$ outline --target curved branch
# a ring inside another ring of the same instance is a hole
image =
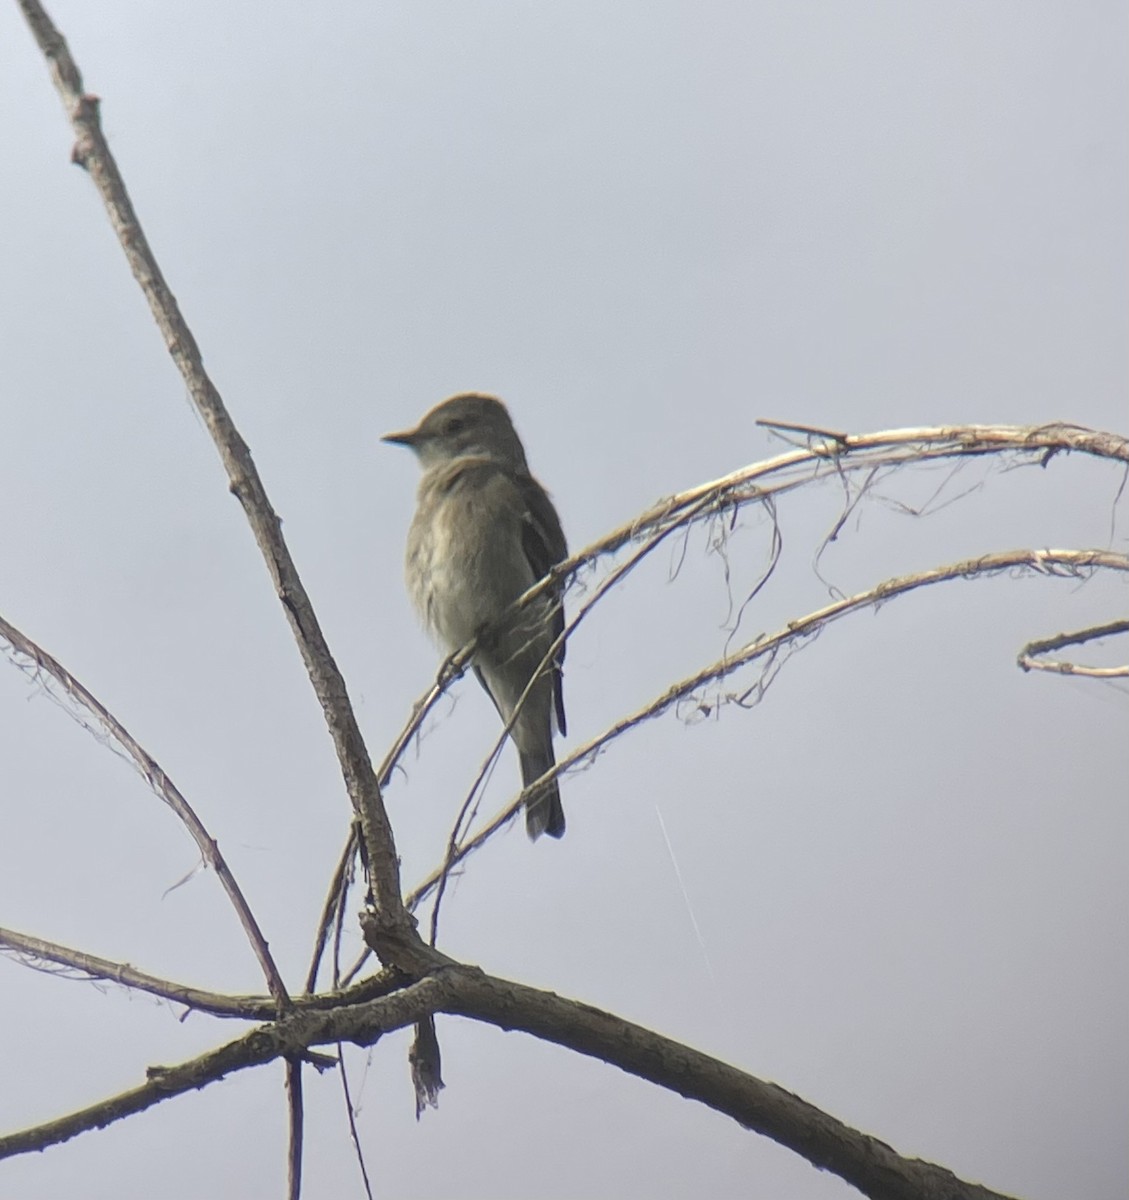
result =
[[[877,432],[863,435],[825,434],[833,441],[795,450],[742,468],[664,499],[567,558],[514,603],[515,612],[630,542],[686,523],[688,509],[693,519],[707,519],[725,506],[759,502],[810,483],[853,472],[908,465],[919,461],[1018,454],[1044,467],[1059,453],[1075,452],[1129,465],[1129,439],[1116,434],[1065,424],[1040,426],[939,426]],[[397,736],[378,770],[381,786],[386,786],[397,763],[433,707],[464,671],[473,654],[473,644],[447,659],[435,683],[412,705],[412,716]],[[805,426],[777,426],[804,430]]]
[[[1024,671],[1037,670],[1096,678],[1114,678],[1129,677],[1129,664],[1108,668],[1084,666],[1064,661],[1040,661],[1038,656],[1070,646],[1129,632],[1129,621],[1122,620],[1072,633],[1063,633],[1051,638],[1029,642],[1017,656],[1017,663]]]
[[[184,796],[160,766],[106,707],[53,657],[0,616],[0,637],[9,643],[14,653],[26,660],[33,672],[45,674],[57,682],[67,696],[90,715],[106,736],[135,767],[156,795],[168,805],[188,830],[206,863],[214,870],[234,909],[266,978],[268,987],[278,1006],[285,1009],[290,1003],[290,998],[262,931],[217,844]]]
[[[833,621],[925,586],[957,579],[968,579],[1020,569],[1047,575],[1077,576],[1082,572],[1095,569],[1129,570],[1129,556],[1101,550],[1024,549],[991,554],[887,580],[872,588],[830,604],[793,621],[773,635],[762,637],[673,685],[648,704],[619,720],[561,760],[545,778],[557,777],[583,761],[594,759],[609,743],[628,730],[661,715],[705,685],[719,681],[755,661],[766,658],[770,666],[779,652],[814,636]],[[404,899],[412,910],[437,886],[445,873],[472,853],[513,817],[522,804],[522,792],[472,837],[462,842],[454,854],[448,854],[443,865],[426,877]],[[747,702],[749,692],[729,699]],[[763,679],[758,691],[758,701],[765,686]]]
[[[917,1159],[904,1158],[884,1142],[853,1129],[779,1086],[759,1079],[724,1062],[599,1009],[546,992],[462,968],[454,998],[443,1004],[442,1011],[482,1020],[505,1030],[517,1029],[610,1064],[733,1118],[741,1125],[792,1150],[818,1168],[832,1172],[868,1196],[882,1200],[1007,1200],[998,1193],[963,1181],[942,1167]]]
[[[664,499],[563,561],[515,602],[514,611],[520,610],[578,572],[644,535],[653,537],[690,519],[707,518],[725,506],[759,502],[823,478],[842,477],[845,472],[868,471],[940,459],[1019,454],[1044,467],[1059,453],[1075,452],[1129,465],[1129,439],[1116,434],[1063,423],[1035,427],[974,425],[913,428],[860,435],[825,434],[831,441],[793,450]],[[473,655],[473,643],[448,659],[434,684],[412,705],[412,716],[396,738],[377,772],[382,786],[386,786],[398,761],[436,703],[462,673]],[[808,430],[806,426],[780,426],[776,427]]]

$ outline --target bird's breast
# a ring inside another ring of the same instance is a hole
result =
[[[450,653],[471,642],[483,628],[498,621],[510,604],[536,581],[522,548],[520,518],[506,493],[505,480],[485,476],[453,484],[441,478],[431,488],[421,484],[419,503],[408,538],[406,576],[411,599],[432,636]]]

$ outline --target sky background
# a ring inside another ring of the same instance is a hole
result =
[[[451,392],[482,388],[504,397],[576,548],[670,494],[783,450],[758,416],[860,432],[940,423],[1069,421],[1126,433],[1129,173],[1125,64],[1129,11],[1120,3],[421,3],[57,0],[50,7],[84,72],[147,233],[277,509],[376,758],[384,753],[438,664],[401,587],[402,548],[418,473],[410,455],[378,442]],[[789,663],[760,707],[695,719],[676,712],[624,738],[593,767],[563,780],[568,836],[530,847],[518,823],[473,860],[444,905],[442,948],[490,970],[610,1009],[773,1081],[899,1149],[1016,1196],[1115,1200],[1129,1179],[1127,688],[1016,670],[1024,642],[1124,614],[1125,582],[1002,578],[933,588],[835,626]],[[0,7],[0,377],[3,387],[0,610],[98,694],[171,775],[217,837],[289,980],[297,988],[350,812],[320,714],[249,531],[85,175],[67,162],[73,139],[42,60],[12,3]],[[526,1036],[444,1018],[441,1108],[415,1123],[403,1034],[349,1057],[362,1137],[377,1195],[409,1197],[733,1196],[833,1200],[856,1192],[717,1114]],[[193,842],[139,779],[16,669],[0,669],[0,923],[218,991],[262,991],[255,962],[211,874],[168,892],[198,862]],[[822,577],[845,592],[956,559],[1019,546],[1127,547],[1121,472],[1109,464],[1059,456],[1044,470],[936,470],[888,479],[819,561]],[[0,1164],[2,1198],[283,1195],[286,1119],[281,1067],[244,1074],[63,1146]],[[572,747],[725,650],[728,618],[766,564],[770,525],[749,509],[716,553],[704,528],[636,573],[570,641],[566,690]],[[240,1026],[0,959],[0,1129],[59,1117],[236,1035]],[[458,685],[386,794],[409,884],[435,865],[457,804],[498,729],[494,712],[471,678]],[[812,558],[843,500],[829,485],[781,501],[785,557],[771,584],[742,615],[741,641],[828,602]],[[362,1196],[337,1080],[307,1077],[307,1198]],[[514,793],[517,760],[507,747],[487,793],[490,813]],[[924,519],[903,515],[941,485],[966,497]]]

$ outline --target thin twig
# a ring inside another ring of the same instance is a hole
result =
[[[1093,640],[1129,633],[1129,621],[1120,620],[1104,625],[1070,633],[1063,633],[1051,638],[1030,642],[1022,649],[1017,658],[1017,664],[1025,671],[1036,670],[1101,679],[1129,677],[1129,664],[1106,668],[1085,666],[1063,661],[1042,661],[1038,656],[1072,645],[1080,645]]]
[[[772,525],[772,532],[769,549],[769,561],[757,581],[743,599],[732,622],[724,646],[724,653],[728,653],[729,648],[740,629],[746,610],[762,591],[774,574],[782,558],[784,547],[783,533],[780,525],[775,498],[767,494],[763,499],[763,507],[769,515]]]
[[[288,1200],[300,1200],[301,1188],[304,1130],[304,1110],[301,1073],[302,1065],[300,1056],[289,1056],[286,1060],[286,1088],[288,1103],[289,1125],[288,1172]]]
[[[147,993],[209,1016],[260,1021],[268,1020],[278,1012],[277,1003],[268,995],[230,995],[215,993],[158,977],[132,966],[0,926],[0,951],[8,951],[40,969],[49,970],[41,964],[51,964],[60,969],[57,973],[73,972],[75,980],[100,981]],[[403,986],[406,980],[400,973],[387,969],[350,988],[294,997],[291,1003],[295,1008],[324,1009],[344,1004],[355,1003],[387,994]]]
[[[356,1111],[352,1098],[348,1077],[346,1056],[343,1043],[338,1043],[339,1075],[341,1082],[351,1140],[353,1144],[354,1150],[367,1200],[373,1200],[373,1194],[356,1120]]]
[[[321,961],[330,930],[335,924],[339,924],[354,860],[358,848],[357,825],[355,821],[350,824],[350,833],[333,875],[320,918],[313,952],[305,983],[305,992],[310,993],[315,991]]]
[[[774,431],[782,431],[802,434],[811,437],[822,437],[833,441],[844,447],[849,444],[848,434],[806,424],[788,423],[761,418],[756,420],[756,425]]]
[[[131,989],[145,992],[193,1010],[219,1017],[258,1020],[268,1019],[278,1009],[277,1002],[266,996],[219,994],[154,976],[125,963],[117,962],[5,928],[0,928],[0,946],[25,958],[33,964],[50,963],[63,970],[79,973],[74,977],[110,982]]]
[[[266,939],[219,847],[189,803],[163,769],[99,700],[45,650],[0,616],[0,637],[10,644],[15,654],[25,660],[37,674],[43,674],[54,680],[68,697],[88,713],[104,733],[136,768],[155,794],[174,812],[193,838],[205,862],[214,870],[234,909],[263,972],[269,989],[281,1011],[291,1001],[279,971],[270,953]]]
[[[558,763],[539,783],[558,777],[584,761],[593,759],[621,734],[659,716],[702,687],[715,682],[757,660],[778,653],[781,647],[808,639],[833,621],[925,586],[960,579],[972,579],[1011,570],[1028,570],[1042,574],[1075,577],[1086,570],[1105,569],[1129,572],[1129,557],[1108,551],[1055,549],[1039,550],[1025,549],[999,552],[884,581],[873,588],[839,600],[795,620],[774,635],[761,638],[676,683],[639,710],[616,721]],[[436,888],[444,871],[463,861],[515,815],[522,802],[521,793],[432,872],[409,893],[404,902],[412,910]]]

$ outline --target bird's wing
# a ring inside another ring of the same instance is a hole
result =
[[[556,565],[568,557],[567,544],[559,518],[547,493],[531,475],[519,472],[514,478],[520,492],[523,504],[522,531],[523,549],[535,579],[540,580]],[[553,669],[553,688],[558,730],[562,735],[567,732],[563,698],[563,662],[565,654],[565,645],[563,640],[554,656]],[[565,623],[561,589],[558,585],[549,595],[553,605],[550,623],[554,641],[562,635]]]

